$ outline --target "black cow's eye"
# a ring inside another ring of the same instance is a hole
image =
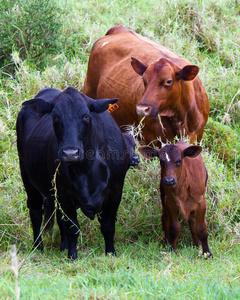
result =
[[[90,116],[88,115],[84,115],[83,120],[83,121],[88,122],[90,120]]]
[[[182,159],[178,159],[180,160],[176,161],[176,165],[177,167],[181,166],[182,162]]]
[[[57,115],[53,115],[53,121],[54,123],[59,121],[59,119]]]

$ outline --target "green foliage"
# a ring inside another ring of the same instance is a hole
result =
[[[0,40],[1,38],[0,57],[0,68],[8,67],[6,69],[11,71],[12,67],[11,62],[11,56],[14,50],[18,52],[22,60],[28,59],[35,64],[37,64],[50,53],[56,53],[59,49],[59,44],[58,39],[61,33],[60,14],[59,8],[57,6],[54,1],[48,0],[44,0],[40,1],[36,0],[31,1],[25,0],[4,0],[0,2],[1,19]]]
[[[230,126],[222,124],[222,122],[218,122],[211,118],[209,118],[208,122],[205,129],[204,136],[204,146],[208,148],[210,152],[217,153],[219,159],[226,163],[226,165],[234,170],[240,171],[240,132],[233,130]]]

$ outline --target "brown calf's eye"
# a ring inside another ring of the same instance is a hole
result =
[[[177,168],[178,167],[181,166],[182,162],[182,160],[178,160],[176,163]]]

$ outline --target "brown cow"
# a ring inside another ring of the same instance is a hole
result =
[[[187,60],[179,57],[175,54],[164,47],[157,44],[150,40],[119,25],[109,29],[105,36],[99,39],[94,45],[90,54],[87,73],[83,89],[83,93],[95,99],[104,98],[119,98],[118,104],[120,108],[115,111],[112,114],[119,126],[131,124],[138,125],[143,116],[152,117],[144,120],[144,126],[142,132],[143,138],[146,144],[155,141],[155,145],[162,145],[156,141],[159,136],[164,143],[167,140],[172,141],[177,134],[178,137],[188,135],[191,143],[201,140],[206,122],[209,114],[209,101],[205,89],[197,75],[199,70],[197,66],[193,65]]]
[[[205,257],[212,256],[208,246],[207,235],[208,237],[205,217],[207,206],[205,195],[207,180],[208,175],[201,155],[202,147],[198,146],[190,146],[186,143],[182,141],[178,141],[175,145],[171,144],[166,145],[160,150],[147,146],[143,146],[139,148],[140,153],[147,158],[158,157],[161,165],[161,175],[160,188],[163,211],[162,216],[162,223],[166,241],[176,250],[176,244],[180,229],[180,224],[178,218],[179,213],[185,221],[188,221],[192,235],[194,244],[197,246],[202,245],[203,253]]]

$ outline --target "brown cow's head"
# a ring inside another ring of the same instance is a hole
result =
[[[154,157],[158,157],[160,161],[161,167],[161,179],[163,184],[167,186],[173,186],[177,184],[178,179],[182,173],[183,161],[185,157],[194,158],[198,156],[202,152],[202,147],[194,145],[195,146],[190,146],[184,149],[185,150],[180,149],[177,145],[169,144],[163,147],[163,148],[159,150],[149,146],[145,146],[139,147],[140,153],[146,158],[150,159]]]
[[[136,108],[137,113],[139,116],[154,117],[158,115],[172,117],[179,109],[180,99],[182,91],[181,86],[181,81],[190,81],[194,79],[197,75],[200,67],[193,65],[187,65],[181,69],[178,65],[174,63],[167,59],[163,58],[148,65],[143,63],[136,59],[132,57],[131,65],[137,74],[142,75],[143,81],[145,88],[145,92],[141,100],[138,104]]]

